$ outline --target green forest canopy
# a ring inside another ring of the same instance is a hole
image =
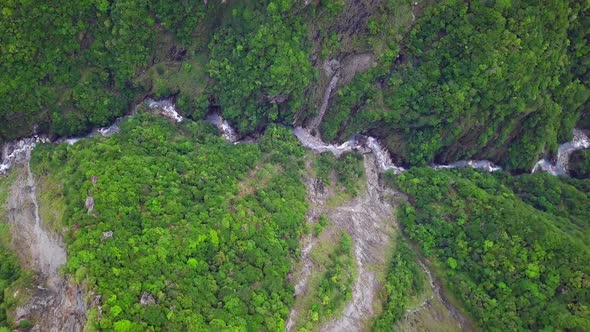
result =
[[[65,1],[51,2],[35,0],[23,2],[5,1],[0,5],[0,95],[4,101],[0,113],[0,141],[30,134],[34,125],[39,125],[39,130],[60,135],[80,134],[92,127],[103,126],[124,113],[137,97],[148,92],[150,88],[133,82],[140,69],[148,67],[156,57],[156,47],[171,48],[164,37],[170,34],[180,49],[184,41],[198,47],[201,41],[193,39],[193,31],[208,9],[215,6],[216,2],[208,6],[203,5],[203,1],[185,1],[181,7],[175,2],[134,0],[126,1]],[[166,58],[158,55],[160,61]]]
[[[432,256],[441,266],[444,280],[456,297],[460,299],[482,328],[488,330],[562,330],[567,329],[583,331],[590,329],[590,265],[590,250],[587,244],[590,239],[590,200],[587,195],[588,180],[564,180],[545,174],[511,177],[505,174],[492,175],[469,170],[437,171],[427,168],[415,168],[391,179],[393,185],[409,195],[412,203],[400,209],[399,218],[411,240],[418,242],[425,255]]]
[[[40,146],[34,153],[34,171],[65,182],[69,261],[65,269],[104,298],[102,319],[96,323],[97,311],[88,314],[98,328],[120,330],[208,328],[282,329],[294,296],[286,277],[296,253],[306,208],[305,189],[300,180],[302,150],[288,130],[272,123],[292,124],[300,111],[305,119],[316,116],[310,91],[322,85],[321,60],[314,59],[309,50],[318,43],[310,32],[311,21],[322,20],[330,40],[320,54],[343,59],[336,46],[341,39],[336,16],[355,8],[339,2],[317,1],[304,8],[301,1],[215,1],[115,0],[50,2],[34,0],[24,2],[4,1],[0,7],[0,142],[32,134],[33,129],[58,135],[76,135],[109,123],[147,95],[158,97],[175,96],[182,113],[199,119],[211,106],[220,107],[228,120],[244,134],[267,129],[259,143],[232,146],[219,139],[209,125],[188,122],[175,129],[165,120],[143,115],[124,122],[120,136],[83,141],[74,146]],[[367,39],[378,64],[338,90],[320,128],[325,140],[345,139],[360,131],[381,137],[398,160],[413,166],[476,157],[498,161],[509,170],[527,171],[544,151],[555,152],[558,142],[565,141],[588,110],[590,5],[587,1],[497,1],[475,2],[447,0],[411,6],[411,2],[387,0],[379,4],[363,26],[355,27],[358,40]],[[466,170],[446,171],[414,169],[390,181],[412,199],[399,215],[407,234],[443,266],[446,282],[482,327],[504,330],[545,328],[589,330],[588,232],[589,181],[555,178],[545,175],[510,177],[506,174],[488,175]],[[391,264],[384,294],[386,311],[374,324],[379,329],[399,319],[409,296],[417,287],[413,257],[402,247]],[[357,156],[348,155],[349,163],[334,163],[330,156],[319,157],[319,177],[334,165],[337,178],[352,195],[359,177]],[[0,256],[0,292],[16,278],[14,259]],[[587,177],[588,153],[574,155],[573,175]],[[91,214],[82,208],[87,195],[92,195],[97,205]],[[156,304],[140,305],[142,295]],[[408,288],[406,294],[392,291],[395,287]],[[103,239],[103,232],[113,231],[113,237]],[[99,177],[95,187],[89,179]]]
[[[341,39],[337,17],[352,8],[323,1],[305,6],[294,0],[229,2],[190,0],[181,2],[133,0],[46,3],[38,0],[17,4],[10,1],[0,5],[0,95],[4,99],[0,115],[0,141],[30,134],[36,124],[39,131],[71,136],[108,123],[147,94],[162,97],[175,94],[184,115],[203,116],[209,105],[221,107],[227,117],[244,135],[261,129],[270,123],[292,124],[298,111],[306,118],[316,115],[311,90],[321,88],[321,62],[311,56],[309,47],[316,42],[309,30],[312,22],[323,21],[331,41]],[[577,0],[468,2],[452,0],[421,4],[419,10],[405,1],[385,1],[374,9],[365,26],[356,28],[357,52],[367,52],[365,38],[378,60],[377,66],[356,78],[337,92],[321,129],[326,139],[345,139],[358,132],[368,132],[382,137],[401,162],[421,166],[432,161],[445,162],[474,157],[493,160],[512,170],[528,170],[543,151],[556,152],[557,143],[568,140],[589,98],[589,3]],[[342,58],[330,41],[320,44],[337,58]],[[415,11],[418,15],[414,23],[408,19]]]
[[[529,170],[544,150],[555,153],[558,143],[569,139],[590,94],[589,68],[590,50],[588,39],[590,24],[589,3],[578,1],[510,1],[470,2],[447,0],[428,7],[409,33],[396,62],[384,56],[376,67],[361,75],[339,91],[322,125],[322,131],[327,139],[344,139],[359,131],[369,132],[384,138],[389,148],[400,160],[413,165],[423,165],[433,161],[442,163],[475,157],[497,161],[510,170]],[[381,36],[395,44],[395,30]],[[391,7],[391,17],[397,8]]]
[[[257,144],[232,145],[213,135],[213,126],[187,122],[176,128],[165,120],[147,115],[139,115],[121,124],[122,133],[106,139],[92,139],[73,145],[43,145],[34,151],[34,171],[63,180],[67,207],[65,221],[69,231],[67,238],[69,256],[66,271],[73,274],[76,280],[89,286],[102,296],[102,318],[96,321],[96,308],[88,314],[88,322],[102,329],[121,331],[152,328],[172,330],[198,329],[282,330],[293,300],[293,289],[286,279],[298,246],[307,207],[305,189],[300,178],[302,149],[290,131],[280,127],[269,128]],[[83,204],[89,195],[94,198],[95,206],[92,212],[87,212]],[[143,295],[155,302],[150,305],[139,304]],[[261,181],[247,182],[251,176],[260,176]],[[91,176],[96,176],[97,184],[92,185]],[[110,230],[113,238],[103,237]]]

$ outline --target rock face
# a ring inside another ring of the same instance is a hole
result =
[[[152,305],[156,303],[156,301],[152,294],[148,292],[143,292],[141,297],[140,300],[140,304],[145,306],[148,305]]]
[[[378,299],[378,293],[381,286],[372,267],[386,265],[386,254],[395,225],[392,203],[385,196],[391,195],[379,182],[379,163],[373,154],[364,154],[364,162],[367,179],[366,189],[364,193],[344,204],[334,208],[330,208],[326,205],[329,194],[325,189],[322,183],[312,178],[306,178],[306,184],[310,206],[307,216],[308,222],[312,222],[322,214],[326,214],[332,222],[336,229],[343,229],[350,235],[353,241],[353,251],[358,271],[352,290],[352,298],[346,305],[343,313],[322,327],[320,331],[362,331],[374,314],[373,306]],[[309,276],[313,273],[314,268],[310,253],[318,240],[310,235],[302,241],[302,262],[300,270],[296,271],[295,296],[302,296],[306,291]],[[292,331],[300,314],[293,309],[286,324],[285,331]]]
[[[355,75],[366,71],[370,69],[376,63],[375,56],[371,53],[361,53],[359,54],[354,54],[350,55],[343,59],[341,69],[341,74],[342,78],[339,83],[341,86],[349,83],[353,79]]]
[[[327,201],[330,195],[322,183],[313,177],[306,177],[306,185],[310,207],[307,214],[308,223],[312,223],[321,215],[326,214],[337,229],[343,229],[352,237],[354,257],[359,270],[353,285],[351,300],[346,304],[341,315],[319,327],[319,331],[363,331],[368,329],[368,325],[375,314],[375,305],[380,301],[379,294],[383,286],[378,279],[376,271],[378,267],[388,266],[387,255],[392,237],[397,228],[393,208],[399,200],[407,201],[407,196],[384,186],[379,179],[379,173],[383,171],[382,161],[372,148],[364,154],[364,166],[367,179],[365,192],[342,205],[333,208],[327,207]],[[296,301],[306,293],[309,279],[316,269],[310,254],[320,239],[310,235],[302,239],[301,265],[293,274]],[[468,320],[444,298],[444,294],[424,265],[419,261],[428,276],[434,296],[428,299],[428,304],[435,300],[440,304],[435,314],[442,312],[449,324],[461,330],[471,331],[473,329]],[[285,332],[293,331],[301,314],[294,308],[298,307],[296,302],[285,325]],[[421,310],[422,305],[417,308],[410,309],[403,322],[407,321]],[[429,320],[437,324],[444,319],[437,316]],[[420,314],[430,314],[432,311],[425,311]]]
[[[31,329],[31,331],[72,332],[84,331],[86,319],[86,306],[84,302],[84,293],[79,287],[70,281],[62,278],[61,283],[49,288],[39,288],[39,286],[33,291],[31,299],[26,305],[17,308],[14,317],[17,322],[25,320],[36,323]],[[43,284],[42,278],[34,282]]]
[[[95,203],[94,204],[94,200],[92,196],[88,196],[86,199],[85,203],[85,207],[88,211],[89,214],[93,211]]]
[[[329,102],[332,95],[336,87],[341,75],[340,72],[340,62],[335,59],[324,62],[324,70],[327,76],[330,77],[330,81],[325,90],[324,93],[318,116],[312,120],[308,127],[311,132],[316,132],[328,108]]]
[[[101,241],[105,241],[112,238],[114,233],[112,232],[114,231],[106,231],[105,233],[104,231],[101,239]]]
[[[341,316],[330,322],[320,330],[324,331],[362,331],[366,324],[374,315],[374,305],[378,299],[378,293],[381,287],[374,270],[370,266],[386,266],[386,254],[395,223],[392,205],[384,197],[384,188],[380,185],[377,162],[372,155],[365,155],[365,170],[367,178],[367,185],[366,192],[350,202],[337,208],[328,215],[337,227],[346,229],[353,239],[353,247],[359,273],[353,286],[352,299],[347,303]]]
[[[12,315],[16,322],[27,320],[35,323],[31,331],[82,331],[86,321],[86,308],[81,288],[62,276],[58,270],[66,263],[66,251],[61,237],[48,231],[39,213],[35,181],[29,165],[30,151],[27,151],[26,158],[22,161],[23,165],[13,170],[17,173],[17,177],[11,188],[6,204],[7,218],[11,228],[11,244],[23,265],[36,273],[31,289],[24,290],[30,297],[28,303],[17,308]]]

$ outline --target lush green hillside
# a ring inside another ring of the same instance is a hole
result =
[[[4,101],[0,113],[0,142],[31,134],[36,124],[37,130],[62,135],[74,135],[108,123],[125,112],[147,94],[159,97],[177,95],[180,108],[187,115],[201,116],[207,109],[209,98],[214,104],[221,103],[230,119],[246,134],[270,122],[292,122],[294,112],[301,107],[303,90],[309,87],[313,74],[305,46],[308,31],[297,13],[302,9],[297,1],[230,2],[191,0],[179,2],[172,1],[119,0],[115,1],[52,2],[32,1],[23,3],[5,2],[0,5],[0,95]],[[212,84],[208,86],[209,77],[211,73]],[[210,52],[211,62],[207,63]]]
[[[335,192],[327,205],[338,205],[364,192],[363,160],[359,154],[342,155],[340,163],[329,152],[309,159],[286,126],[305,125],[316,117],[331,78],[326,69],[327,60],[338,60],[337,83],[318,131],[326,141],[342,141],[359,132],[380,138],[398,162],[415,167],[470,158],[489,159],[514,172],[527,172],[541,155],[555,153],[560,142],[569,140],[574,126],[590,128],[590,2],[582,0],[413,1],[407,0],[245,0],[156,0],[6,1],[0,4],[0,143],[37,132],[60,136],[78,135],[111,122],[148,96],[159,98],[173,97],[181,114],[198,121],[211,109],[218,111],[242,134],[261,134],[258,143],[233,145],[223,141],[209,124],[187,121],[175,126],[163,119],[143,114],[123,122],[121,135],[83,140],[75,145],[40,145],[34,152],[32,166],[57,192],[64,188],[65,220],[61,220],[61,209],[45,222],[65,230],[69,257],[64,272],[102,298],[87,315],[92,328],[117,331],[170,330],[282,331],[294,299],[289,274],[297,257],[307,205],[302,176],[312,177]],[[440,276],[481,328],[492,330],[590,330],[590,199],[590,162],[590,153],[581,150],[572,155],[571,179],[539,175],[513,177],[506,173],[490,175],[466,170],[438,171],[419,167],[387,180],[410,198],[398,214],[405,232],[433,261]],[[320,262],[323,271],[304,302],[299,325],[309,329],[339,313],[349,298],[354,280],[353,240],[342,232]],[[410,298],[420,292],[423,284],[412,251],[399,236],[391,262],[383,270],[382,313],[372,321],[376,330],[387,330],[403,316]],[[16,261],[0,240],[0,325],[4,324],[4,292],[21,274]],[[40,186],[41,215],[51,215],[51,195]],[[319,221],[312,230],[319,235],[324,224]]]
[[[546,175],[511,177],[504,175],[491,175],[469,170],[443,171],[421,168],[417,168],[391,179],[393,184],[410,195],[410,203],[400,210],[399,216],[405,232],[420,245],[424,254],[435,258],[444,273],[443,277],[447,285],[482,327],[487,330],[567,330],[584,331],[590,329],[590,289],[589,278],[590,272],[589,223],[590,200],[587,195],[587,183],[576,181],[569,184],[557,178]]]
[[[446,162],[478,156],[493,160],[512,170],[529,170],[544,149],[555,153],[558,141],[568,140],[589,95],[588,61],[590,48],[588,44],[588,3],[575,1],[518,1],[468,2],[449,0],[428,7],[407,36],[399,57],[394,63],[384,56],[379,65],[340,91],[322,126],[322,130],[327,139],[345,138],[359,131],[367,131],[383,137],[392,151],[402,160],[414,166],[434,161]],[[394,38],[395,29],[389,35],[385,33],[381,38]],[[390,15],[394,17],[396,8],[391,7]]]
[[[373,321],[373,331],[391,331],[395,325],[395,323],[403,318],[408,307],[410,297],[419,294],[423,291],[424,283],[422,272],[416,261],[415,253],[410,249],[402,236],[398,236],[395,252],[388,267],[386,280],[381,293],[383,305],[382,313]]]
[[[0,243],[0,331],[4,331],[3,328],[9,328],[13,322],[11,322],[8,316],[9,310],[14,310],[14,300],[11,295],[13,293],[9,289],[15,285],[22,276],[22,281],[26,276],[25,274],[21,269],[16,257],[6,245]]]
[[[208,68],[211,75],[219,83],[213,88],[225,115],[243,133],[250,133],[270,122],[292,123],[295,112],[302,107],[304,91],[311,82],[313,72],[305,45],[307,29],[300,17],[293,15],[295,1],[279,1],[252,7],[240,6],[232,10],[232,16],[214,36],[210,45],[211,57]]]
[[[63,135],[77,134],[105,124],[126,111],[147,93],[159,98],[175,94],[182,113],[200,118],[209,106],[221,107],[227,117],[243,134],[252,133],[273,122],[292,124],[296,117],[300,120],[316,116],[324,85],[323,62],[330,57],[341,60],[351,53],[373,52],[378,64],[340,88],[332,100],[321,129],[325,139],[345,139],[357,132],[368,132],[382,137],[399,160],[417,166],[434,160],[444,162],[473,157],[492,159],[512,170],[528,170],[543,151],[555,152],[558,142],[567,140],[589,98],[588,3],[581,1],[522,1],[468,2],[451,0],[413,5],[410,0],[385,1],[362,5],[349,1],[318,1],[307,5],[295,0],[251,2],[156,1],[121,0],[109,2],[52,2],[32,1],[17,5],[9,1],[1,5],[0,41],[0,95],[4,101],[0,114],[0,141],[31,134],[36,124],[38,130]]]
[[[92,127],[105,125],[126,111],[137,98],[150,91],[151,86],[158,77],[146,77],[145,69],[157,62],[168,62],[188,57],[198,49],[206,46],[206,39],[199,37],[195,30],[207,14],[215,10],[217,1],[205,6],[202,1],[185,1],[181,7],[175,1],[125,1],[34,1],[20,2],[6,1],[0,4],[0,93],[3,103],[0,113],[0,141],[30,134],[34,125],[39,125],[38,130],[51,132],[60,135],[80,134]]]
[[[236,329],[282,331],[294,293],[287,279],[302,230],[306,210],[305,189],[300,179],[302,149],[289,130],[279,127],[269,128],[258,144],[232,145],[213,135],[211,126],[188,122],[177,129],[165,120],[143,115],[123,122],[121,134],[108,139],[84,141],[73,146],[53,145],[39,147],[34,154],[35,172],[64,180],[66,202],[65,223],[69,230],[67,241],[69,254],[66,271],[102,296],[102,315],[95,308],[89,313],[88,322],[98,328],[117,331],[155,329],[176,330]],[[93,197],[95,208],[89,213],[83,206],[88,196]],[[111,238],[104,232],[112,232]]]

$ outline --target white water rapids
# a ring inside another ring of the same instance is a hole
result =
[[[223,119],[221,115],[217,113],[214,113],[207,116],[206,121],[216,126],[220,132],[223,138],[232,143],[237,143],[239,137],[235,131],[227,121]]]
[[[29,152],[33,150],[36,145],[40,143],[51,143],[50,138],[44,135],[35,135],[30,137],[24,138],[3,144],[0,154],[0,175],[4,175],[16,164],[27,161],[30,154]],[[104,127],[94,129],[86,137],[74,137],[57,139],[53,143],[59,144],[63,143],[72,145],[85,138],[89,138],[98,135],[104,137],[108,137],[120,131],[120,124],[123,120],[136,114],[138,106],[130,114],[116,119],[111,125]],[[159,101],[155,101],[151,99],[146,99],[145,102],[139,105],[146,105],[150,111],[170,119],[176,123],[181,123],[184,119],[176,110],[175,105],[171,100],[167,99]]]
[[[573,137],[572,141],[560,145],[555,163],[553,163],[548,159],[542,159],[538,161],[532,169],[532,173],[543,171],[548,172],[553,175],[560,176],[567,176],[570,156],[574,151],[584,149],[590,148],[590,139],[586,133],[579,129],[573,129]]]
[[[35,136],[25,138],[4,144],[0,153],[0,175],[7,173],[10,168],[17,163],[25,161],[28,157],[30,151],[32,151],[36,144],[41,143],[45,143],[50,142],[49,137],[35,135]]]
[[[395,165],[392,161],[389,153],[375,137],[356,135],[349,140],[339,145],[327,144],[318,137],[311,134],[309,130],[301,127],[295,127],[293,132],[303,146],[319,153],[331,151],[337,158],[345,153],[354,151],[365,152],[372,152],[375,156],[381,172],[392,170],[395,175],[405,171],[403,167]],[[590,139],[582,130],[574,129],[574,137],[572,141],[560,145],[555,164],[547,159],[542,159],[534,165],[532,172],[545,171],[553,175],[568,175],[567,169],[570,155],[574,151],[590,147]],[[36,135],[31,137],[21,139],[3,144],[0,162],[0,175],[6,174],[13,164],[23,161],[29,151],[33,149],[36,144],[50,142],[49,137]],[[185,120],[176,110],[174,102],[170,99],[158,101],[147,99],[140,105],[146,105],[152,112],[168,118],[177,123]],[[489,172],[501,171],[500,167],[487,160],[462,160],[446,165],[431,165],[435,169],[447,169],[469,167]],[[220,114],[214,113],[207,116],[206,121],[211,123],[217,127],[221,135],[228,141],[235,144],[241,143],[236,132]],[[112,125],[93,130],[87,137],[98,135],[107,137],[119,132],[119,125],[123,119],[135,115],[138,108],[137,106],[129,115],[116,119]],[[85,137],[60,138],[53,143],[74,144]]]
[[[406,170],[402,167],[394,165],[388,153],[375,138],[362,135],[356,135],[349,140],[339,145],[326,144],[319,138],[311,134],[308,130],[301,127],[297,127],[293,129],[294,136],[296,136],[303,146],[317,152],[321,153],[329,151],[339,158],[342,154],[354,151],[370,151],[374,154],[378,165],[381,172],[385,172],[391,169],[396,175]]]

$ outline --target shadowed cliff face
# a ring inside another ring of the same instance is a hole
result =
[[[13,171],[18,173],[16,179],[10,189],[5,207],[8,221],[11,227],[11,244],[25,268],[35,273],[31,287],[27,289],[18,290],[26,293],[30,300],[25,304],[16,308],[15,312],[11,313],[16,323],[25,320],[34,323],[32,331],[83,331],[86,319],[86,308],[81,288],[65,278],[60,274],[60,268],[66,263],[66,253],[64,243],[59,235],[51,233],[46,227],[39,213],[39,204],[37,200],[37,189],[34,175],[31,171],[29,163],[31,150],[28,150],[23,161]]]

